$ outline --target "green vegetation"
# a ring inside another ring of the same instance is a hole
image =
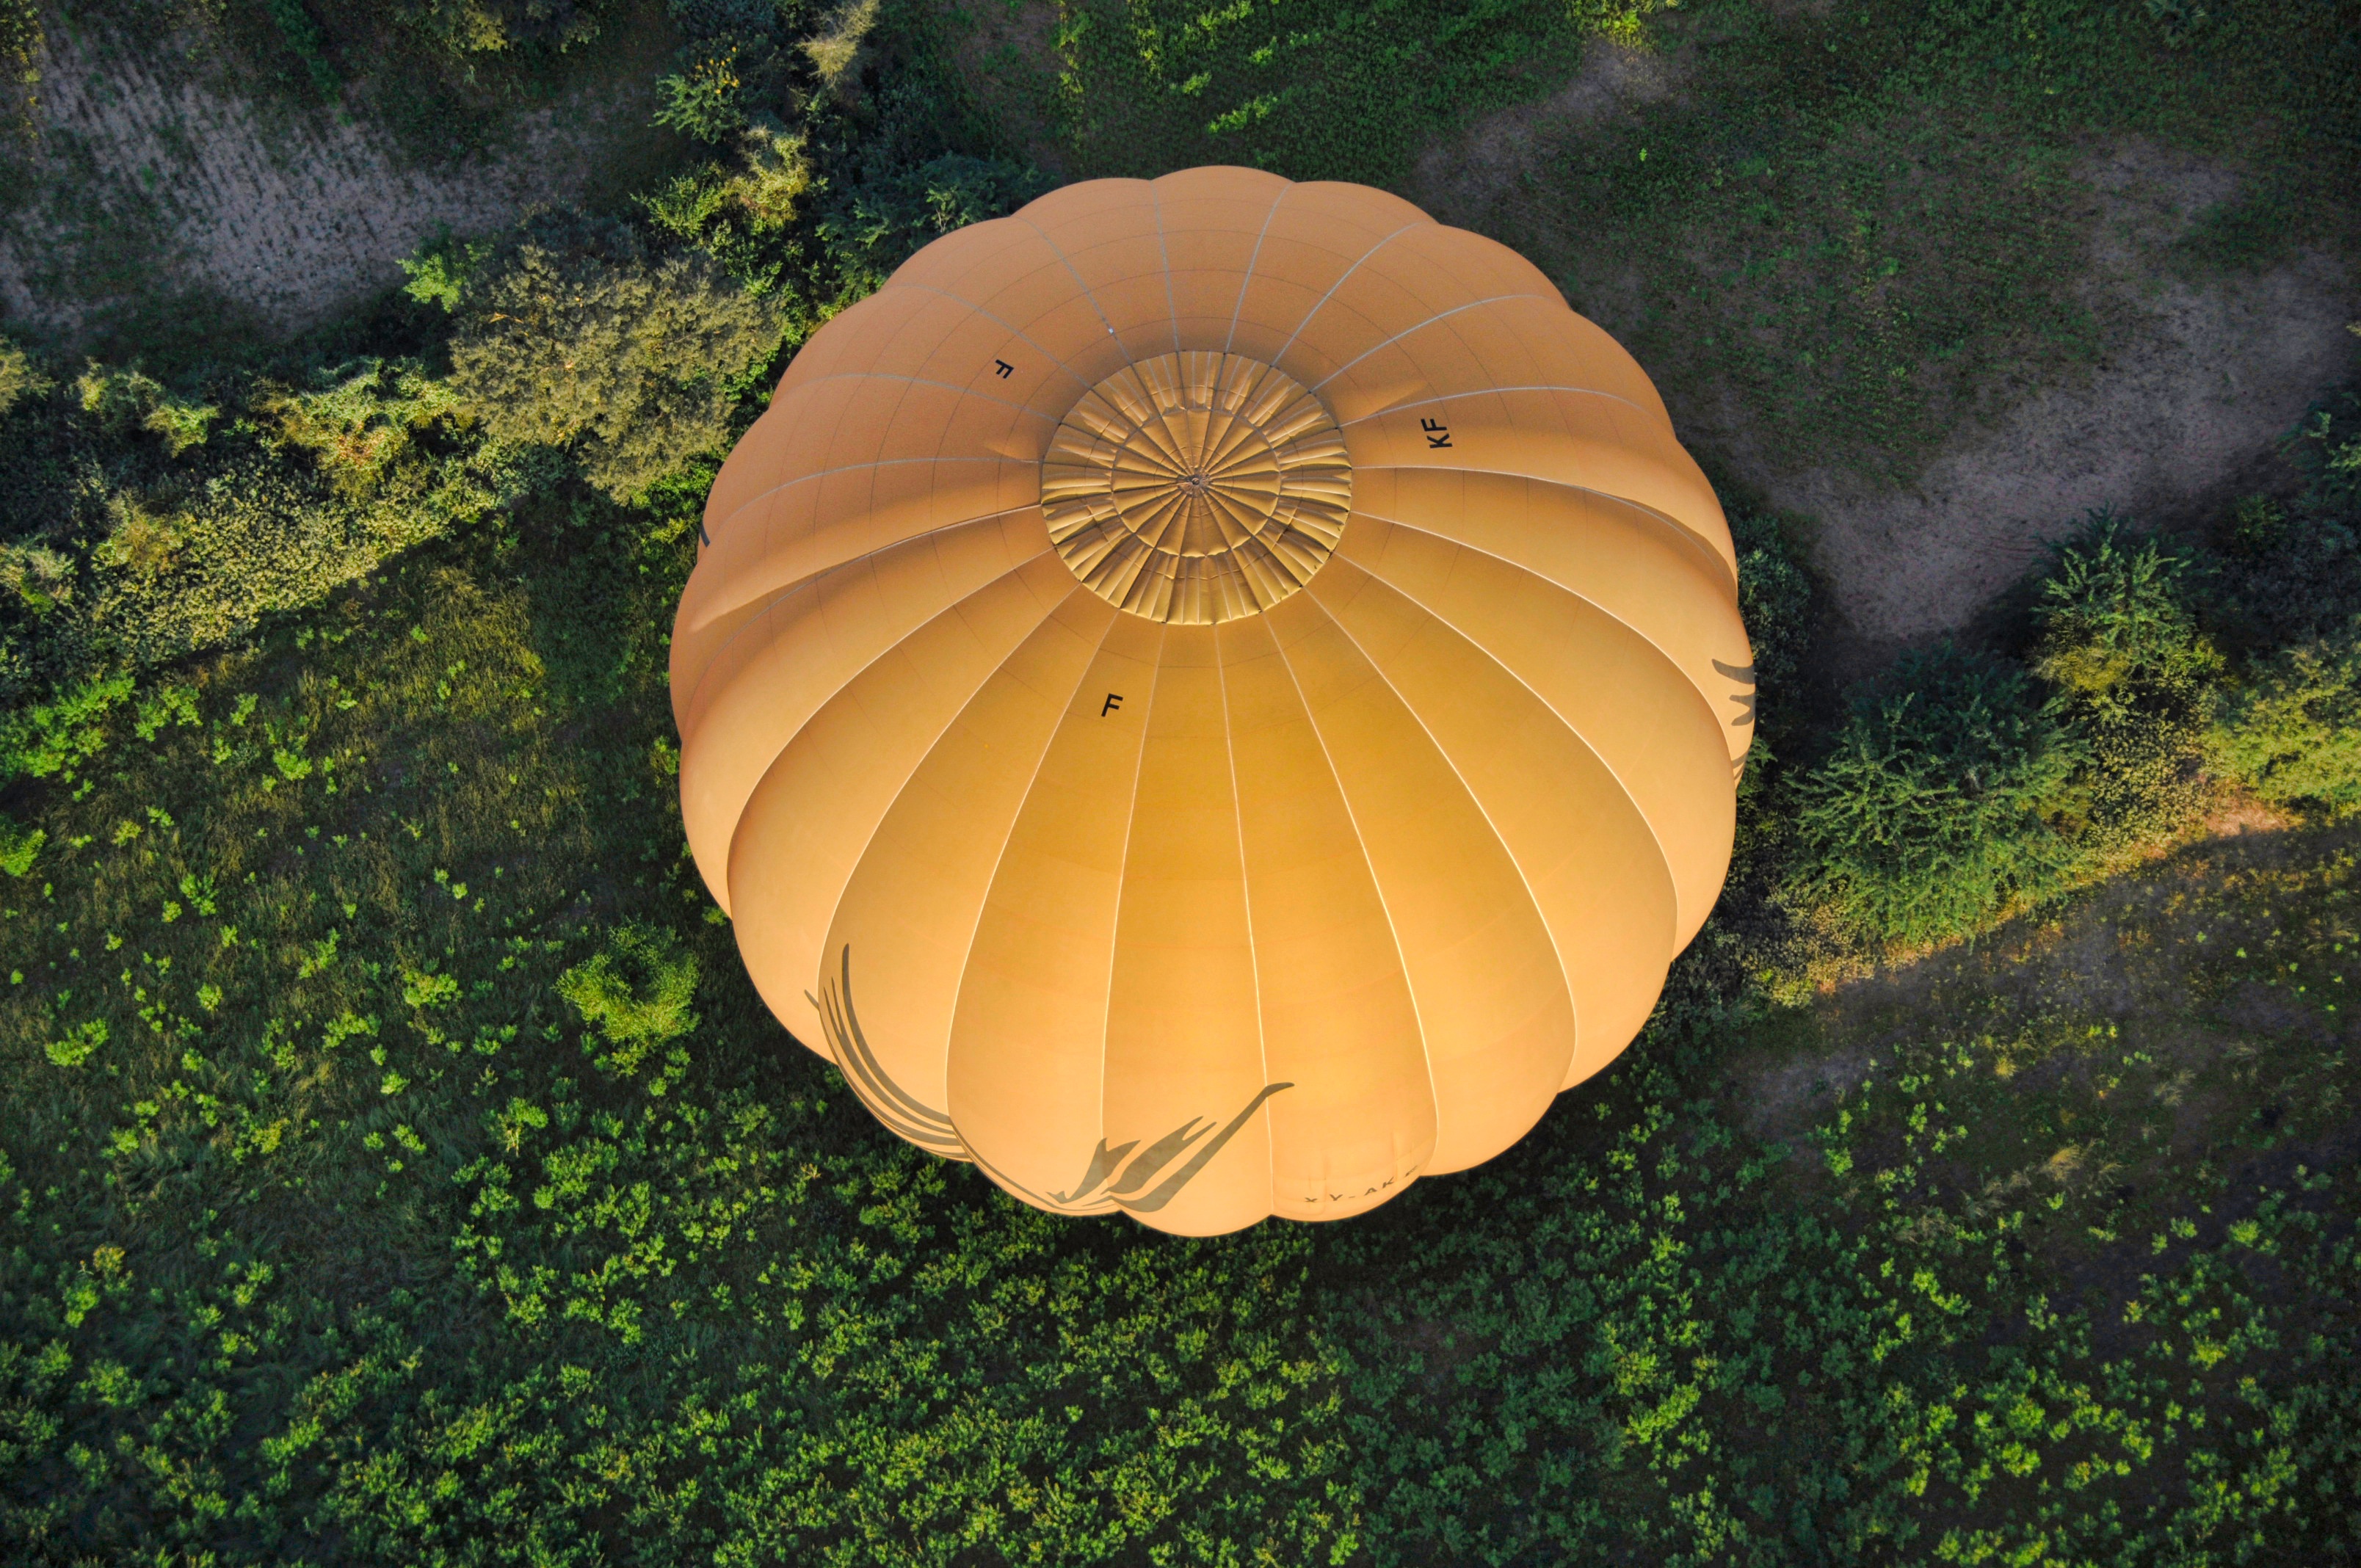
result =
[[[2125,883],[2071,928],[2076,947],[2101,946],[2135,982],[2129,1007],[2068,955],[2016,942],[1842,1007],[1756,1022],[1675,1011],[1606,1091],[1568,1107],[1506,1158],[1338,1238],[1356,1363],[1347,1417],[1363,1465],[1367,1539],[1378,1562],[1958,1563],[2332,1562],[2356,1550],[2356,1297],[2348,1012],[2337,1010],[2355,948],[2352,842],[2335,838],[2187,857]]]
[[[434,134],[465,142],[595,61],[640,58],[677,157],[614,203],[423,247],[401,291],[304,339],[137,356],[0,339],[0,1556],[28,1563],[2320,1563],[2361,1556],[2361,1189],[2351,1084],[2361,945],[2361,401],[2325,399],[2287,439],[2284,469],[2204,532],[2166,540],[2108,514],[2075,523],[1973,641],[1917,651],[1846,694],[1819,686],[1826,598],[1794,545],[1807,523],[1733,511],[1763,707],[1730,889],[1635,1048],[1497,1163],[1423,1184],[1367,1221],[1193,1242],[1038,1214],[892,1137],[761,1008],[681,841],[664,642],[711,467],[794,347],[928,239],[1049,187],[1021,147],[1095,172],[1226,156],[1298,173],[1393,178],[1473,111],[1544,94],[1607,47],[1651,48],[1686,74],[1654,106],[1554,131],[1478,214],[1612,311],[1653,369],[1736,391],[1762,435],[1894,465],[2010,373],[2060,375],[2093,341],[2069,269],[2075,137],[2125,128],[2247,151],[2258,177],[2180,246],[2188,268],[2239,265],[2345,221],[2319,201],[2351,159],[2353,18],[2346,10],[2006,5],[1353,7],[1314,0],[1206,13],[1071,4],[1049,31],[1056,74],[961,52],[955,13],[698,0],[667,7],[416,0],[350,8],[225,0],[222,36],[290,63],[276,91],[350,93],[379,45]],[[2211,839],[2209,812],[2282,829]]]
[[[2257,672],[2243,688],[2224,695],[2216,757],[2226,771],[2246,780],[2258,796],[2282,808],[2312,806],[2345,816],[2361,806],[2361,624],[2339,637],[2291,646]]]
[[[1806,886],[1872,938],[1905,948],[1926,945],[1973,932],[2007,906],[2050,891],[2070,861],[2072,850],[2049,819],[2056,804],[2089,757],[2072,732],[2037,699],[2023,674],[1945,643],[1925,654],[1905,655],[1883,683],[1859,697],[1834,750],[1800,783],[1797,820]]]
[[[514,254],[463,292],[452,347],[452,397],[481,411],[488,434],[511,444],[574,450],[586,480],[617,499],[628,499],[695,455],[724,455],[733,408],[781,341],[777,313],[699,258],[652,262],[635,236],[620,225],[537,225]]]

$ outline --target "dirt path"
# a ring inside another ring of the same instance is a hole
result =
[[[2315,251],[2298,254],[2257,273],[2198,279],[2173,252],[2206,212],[2237,197],[2236,171],[2135,139],[2089,151],[2071,171],[2082,202],[2073,222],[2092,237],[2081,289],[2099,319],[2123,323],[2088,373],[2016,391],[1987,391],[1990,420],[1963,426],[1902,486],[1869,481],[1847,466],[1804,462],[1752,425],[1744,400],[1664,365],[1655,368],[1678,423],[1709,461],[1778,507],[1810,520],[1816,556],[1847,625],[1833,652],[1850,674],[1881,664],[1897,646],[1960,629],[2090,510],[2109,506],[2147,523],[2202,522],[2274,477],[2273,445],[2322,389],[2355,375],[2361,342],[2345,330],[2361,313],[2361,281],[2350,259]],[[1403,192],[1445,221],[1496,232],[1504,222],[1547,249],[1566,247],[1583,215],[1546,205],[1554,165],[1588,135],[1619,132],[1688,98],[1697,66],[1688,45],[1643,53],[1598,43],[1572,79],[1552,96],[1493,115],[1427,149]],[[1598,293],[1585,306],[1612,327],[1660,306],[1642,262],[1626,279],[1590,278]]]
[[[1965,429],[1903,489],[1879,489],[1828,469],[1750,475],[1777,504],[1817,520],[1816,555],[1856,637],[1872,645],[1909,641],[1960,628],[1987,599],[2018,579],[2041,547],[2094,508],[2112,507],[2147,523],[2198,523],[2272,478],[2274,444],[2322,389],[2353,374],[2361,292],[2349,262],[2312,250],[2258,274],[2191,282],[2166,271],[2164,253],[2208,207],[2235,194],[2236,179],[2216,167],[2135,143],[2087,161],[2080,172],[2092,191],[2092,291],[2128,305],[2131,323],[2084,382],[2029,394],[1989,427]]]
[[[11,319],[71,336],[94,307],[139,290],[211,291],[282,331],[308,325],[401,277],[396,263],[444,227],[465,234],[503,227],[527,207],[576,195],[593,176],[602,142],[615,125],[644,123],[646,107],[609,93],[579,93],[556,107],[521,117],[501,156],[428,170],[409,167],[384,132],[352,115],[263,113],[207,71],[158,67],[146,49],[52,26],[41,64],[39,199],[0,228],[0,302]],[[169,57],[184,40],[163,40],[153,53]]]

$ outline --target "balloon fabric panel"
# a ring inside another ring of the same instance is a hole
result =
[[[1642,370],[1525,259],[1378,191],[1214,168],[1073,185],[937,241],[807,342],[714,485],[671,649],[687,838],[761,995],[796,1036],[830,1059],[882,1124],[1039,1208],[1207,1235],[1283,1216],[1344,1219],[1501,1151],[1629,1042],[1720,888],[1734,828],[1734,777],[1752,740],[1752,674],[1726,521]]]

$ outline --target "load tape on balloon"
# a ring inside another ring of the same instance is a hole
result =
[[[1493,1157],[1630,1042],[1719,891],[1732,847],[1735,775],[1752,739],[1752,677],[1725,517],[1639,366],[1517,254],[1373,189],[1213,168],[1077,184],[933,243],[806,345],[716,482],[675,629],[671,668],[688,840],[764,1001],[902,1138],[978,1168],[1027,1204],[1194,1234],[1367,1212],[1420,1179]]]

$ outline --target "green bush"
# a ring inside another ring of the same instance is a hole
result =
[[[463,240],[445,230],[413,255],[399,262],[408,280],[402,291],[421,303],[440,305],[446,313],[456,312],[467,283],[479,273],[494,253],[495,246],[489,240]]]
[[[2281,444],[2291,462],[2307,481],[2300,504],[2305,510],[2351,524],[2361,521],[2361,391],[2348,388],[2317,401]]]
[[[2361,807],[2361,619],[2335,637],[2310,641],[2283,650],[2216,700],[2209,750],[2213,763],[2275,806],[2316,807],[2342,816]]]
[[[0,871],[12,877],[21,878],[29,872],[48,836],[41,828],[22,827],[4,815],[0,815]]]
[[[818,228],[840,282],[840,298],[849,302],[873,291],[918,248],[950,231],[1010,211],[1049,190],[1055,182],[1038,170],[1000,159],[950,153],[910,167],[876,170],[852,189],[820,219]]]
[[[67,1031],[63,1037],[48,1042],[45,1052],[51,1062],[59,1067],[71,1068],[80,1066],[109,1040],[109,1026],[102,1020],[93,1019]]]
[[[30,706],[0,718],[0,784],[20,777],[42,778],[67,772],[105,747],[104,719],[130,697],[134,685],[129,674],[115,674],[92,676],[48,703]]]
[[[38,367],[22,347],[4,338],[0,338],[0,415],[5,415],[22,400],[48,389],[50,384],[39,372]]]
[[[366,358],[314,370],[301,391],[266,384],[258,400],[258,410],[272,422],[280,439],[311,453],[339,490],[348,496],[365,495],[377,488],[394,465],[415,451],[420,434],[459,412],[459,396],[448,383],[434,379],[415,361]]]
[[[369,357],[322,365],[284,383],[246,376],[218,378],[202,400],[176,396],[137,369],[91,366],[62,396],[13,420],[15,441],[0,448],[0,509],[17,534],[0,549],[0,701],[50,707],[102,672],[143,670],[244,637],[269,614],[312,605],[402,551],[512,506],[554,466],[530,452],[489,442],[467,420],[455,389],[413,360]]]
[[[2055,889],[2076,860],[2076,850],[2051,821],[2086,753],[2080,740],[2036,695],[2026,675],[2009,664],[1947,644],[1901,659],[1884,679],[1857,696],[1834,750],[1799,784],[1797,881],[1804,894],[1829,905],[1842,922],[1873,942],[1907,948],[1966,935],[2012,905]]]
[[[2093,512],[2080,535],[2056,547],[2054,565],[2039,587],[2033,613],[2039,630],[2033,671],[2058,690],[2060,712],[2083,735],[2092,753],[2080,787],[2079,813],[2107,841],[2126,842],[2169,833],[2198,807],[2202,795],[2200,763],[2209,694],[2222,662],[2198,626],[2186,587],[2193,560],[2152,537],[2134,536],[2119,516]]]
[[[202,445],[221,411],[217,406],[173,397],[162,385],[136,367],[113,368],[92,363],[74,383],[75,396],[83,412],[94,417],[103,428],[117,431],[137,428],[160,436],[169,455],[178,457],[192,446]]]
[[[715,42],[691,48],[681,71],[660,78],[656,85],[661,102],[653,121],[701,142],[714,144],[725,141],[747,126],[749,115],[745,81],[740,68],[739,45]]]
[[[112,549],[93,557],[82,624],[61,633],[77,637],[87,656],[105,655],[143,669],[242,638],[269,614],[312,605],[400,553],[480,520],[514,501],[526,488],[528,471],[498,448],[485,448],[440,462],[410,464],[390,471],[375,493],[355,499],[335,482],[324,484],[255,453],[214,474],[160,514],[126,513],[145,521],[134,534],[148,555],[137,556],[119,528]]]
[[[530,48],[564,52],[588,44],[598,37],[609,0],[391,0],[391,15],[443,49],[462,57]]]
[[[595,1064],[603,1071],[625,1078],[633,1077],[653,1051],[694,1032],[698,1020],[691,1010],[698,978],[698,959],[666,930],[628,923],[611,933],[605,950],[563,972],[554,988],[612,1048],[596,1056]]]
[[[2317,401],[2279,443],[2296,492],[2287,499],[2254,495],[2237,504],[2201,606],[2207,627],[2231,653],[2264,657],[2279,648],[2337,634],[2361,609],[2361,393],[2348,389]]]
[[[777,307],[748,294],[703,257],[657,258],[620,224],[565,217],[540,223],[465,300],[452,349],[454,391],[496,441],[572,450],[589,483],[619,500],[642,493],[667,472],[729,444],[737,383],[769,359],[781,341]]]
[[[2055,564],[2040,586],[2033,613],[2041,631],[2034,670],[2097,714],[2114,715],[2191,707],[2202,681],[2216,667],[2180,587],[2191,561],[2152,537],[2134,537],[2117,515],[2104,510],[2092,513],[2080,535],[2057,547]]]
[[[323,101],[334,104],[341,94],[342,82],[324,53],[324,43],[319,30],[300,0],[264,0],[265,10],[289,50],[301,61],[313,86]]]

